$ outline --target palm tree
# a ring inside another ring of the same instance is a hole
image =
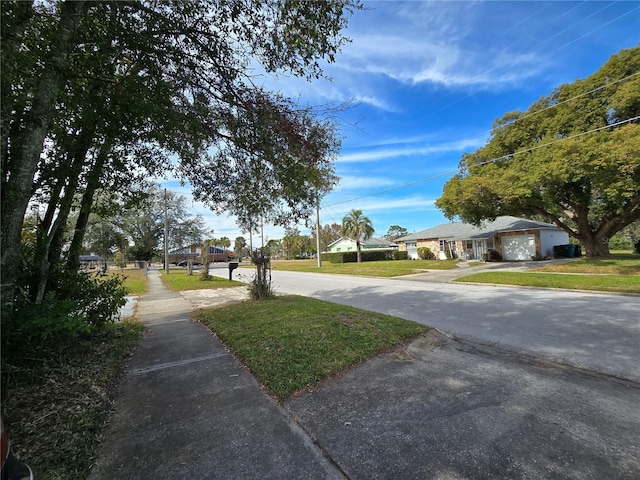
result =
[[[374,232],[374,229],[371,221],[368,217],[364,216],[362,210],[353,209],[343,218],[340,233],[345,237],[355,240],[357,248],[357,260],[359,264],[361,261],[361,240],[365,241],[371,238]]]

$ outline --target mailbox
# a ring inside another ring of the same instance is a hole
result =
[[[229,273],[229,281],[233,280],[232,279],[232,271],[238,268],[238,261],[231,261],[228,263]]]

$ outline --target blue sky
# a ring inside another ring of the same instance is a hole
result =
[[[352,40],[324,71],[331,80],[306,81],[287,77],[265,80],[266,86],[298,99],[301,103],[320,104],[352,100],[351,108],[341,114],[342,150],[335,166],[341,181],[334,191],[321,200],[321,224],[339,223],[349,210],[357,208],[372,220],[376,236],[383,236],[391,225],[398,225],[414,232],[448,221],[434,205],[448,179],[454,174],[463,152],[472,152],[486,143],[494,120],[513,110],[526,110],[532,103],[558,86],[590,75],[618,51],[638,45],[640,38],[640,1],[601,2],[597,1],[511,1],[468,2],[464,1],[364,1],[366,10],[358,12],[351,18],[346,33]],[[192,213],[203,215],[216,237],[249,236],[239,230],[232,217],[218,216],[194,201]],[[265,225],[265,237],[282,238],[283,228]],[[164,185],[189,197],[188,190],[179,190],[177,182],[169,181]],[[310,229],[300,224],[301,233],[308,233]]]

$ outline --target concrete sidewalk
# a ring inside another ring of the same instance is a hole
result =
[[[162,284],[158,272],[150,271],[148,292],[139,299],[137,317],[146,324],[147,330],[129,365],[128,372],[120,385],[96,460],[89,476],[92,480],[135,479],[290,478],[302,479],[344,478],[338,470],[309,439],[284,409],[262,391],[254,377],[242,368],[208,329],[190,320],[192,305],[178,293],[167,290]]]

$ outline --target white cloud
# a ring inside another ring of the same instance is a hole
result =
[[[369,197],[357,199],[343,203],[321,203],[321,223],[340,223],[343,217],[352,209],[358,209],[363,211],[365,215],[373,219],[377,215],[382,215],[395,212],[403,215],[408,213],[431,212],[436,210],[435,204],[435,199],[418,194],[401,197]]]
[[[425,156],[453,152],[462,152],[468,149],[474,149],[483,145],[486,138],[476,137],[474,138],[462,139],[451,142],[433,145],[405,146],[400,146],[396,148],[371,149],[350,153],[340,155],[335,163],[356,163],[395,159],[399,157],[420,156]]]
[[[388,178],[377,177],[361,176],[341,175],[338,187],[342,190],[370,189],[374,188],[393,186],[394,182]]]

